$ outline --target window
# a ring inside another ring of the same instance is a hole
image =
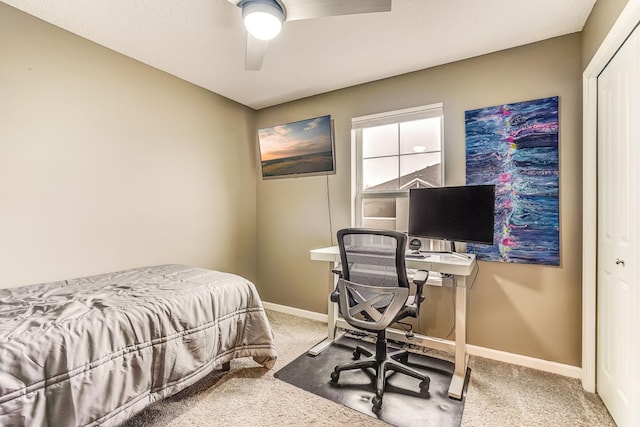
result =
[[[426,106],[361,117],[352,119],[352,140],[355,150],[355,165],[352,186],[355,192],[353,213],[355,226],[360,227],[389,229],[406,232],[408,228],[408,197],[410,188],[442,186],[444,177],[443,162],[443,108],[441,103]]]

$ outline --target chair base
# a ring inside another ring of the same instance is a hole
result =
[[[389,371],[399,372],[417,379],[421,381],[419,385],[420,393],[425,395],[428,393],[430,382],[430,377],[404,364],[408,361],[408,352],[404,350],[397,350],[387,353],[386,340],[381,342],[376,342],[376,354],[361,346],[357,346],[353,353],[353,358],[357,361],[346,363],[336,366],[331,374],[331,379],[332,383],[338,383],[341,371],[372,368],[376,374],[376,393],[372,400],[373,412],[376,413],[381,409],[383,396],[386,380],[386,373]],[[365,354],[368,358],[364,360],[358,360],[361,354]]]

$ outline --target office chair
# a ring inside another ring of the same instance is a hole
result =
[[[350,228],[339,230],[337,234],[341,263],[340,275],[336,289],[331,295],[331,300],[338,303],[341,315],[348,323],[356,328],[377,334],[375,355],[360,345],[353,352],[354,361],[336,366],[331,374],[332,383],[338,383],[341,371],[369,368],[376,370],[376,393],[372,400],[373,412],[377,413],[381,409],[387,371],[396,371],[420,380],[420,393],[427,394],[431,378],[406,365],[408,358],[408,352],[401,350],[387,351],[386,327],[406,317],[418,317],[420,305],[424,298],[422,294],[423,287],[428,277],[428,271],[418,271],[413,280],[416,286],[415,295],[409,296],[409,282],[406,271],[405,258],[406,235],[393,231]],[[361,354],[365,354],[367,359],[359,361]]]

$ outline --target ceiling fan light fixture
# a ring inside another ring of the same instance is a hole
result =
[[[248,1],[242,4],[242,15],[245,26],[250,35],[259,40],[270,40],[277,36],[280,32],[284,21],[284,12],[277,3],[269,0],[263,1]]]

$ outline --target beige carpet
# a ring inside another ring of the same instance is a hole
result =
[[[366,415],[307,392],[273,377],[274,373],[321,340],[326,335],[326,324],[269,311],[268,315],[274,332],[279,357],[275,367],[268,371],[249,359],[233,360],[230,373],[214,374],[175,396],[153,405],[124,424],[126,427],[149,426],[307,426],[373,426],[386,424]],[[469,359],[472,372],[461,426],[616,426],[597,395],[584,392],[578,380],[475,357]]]

